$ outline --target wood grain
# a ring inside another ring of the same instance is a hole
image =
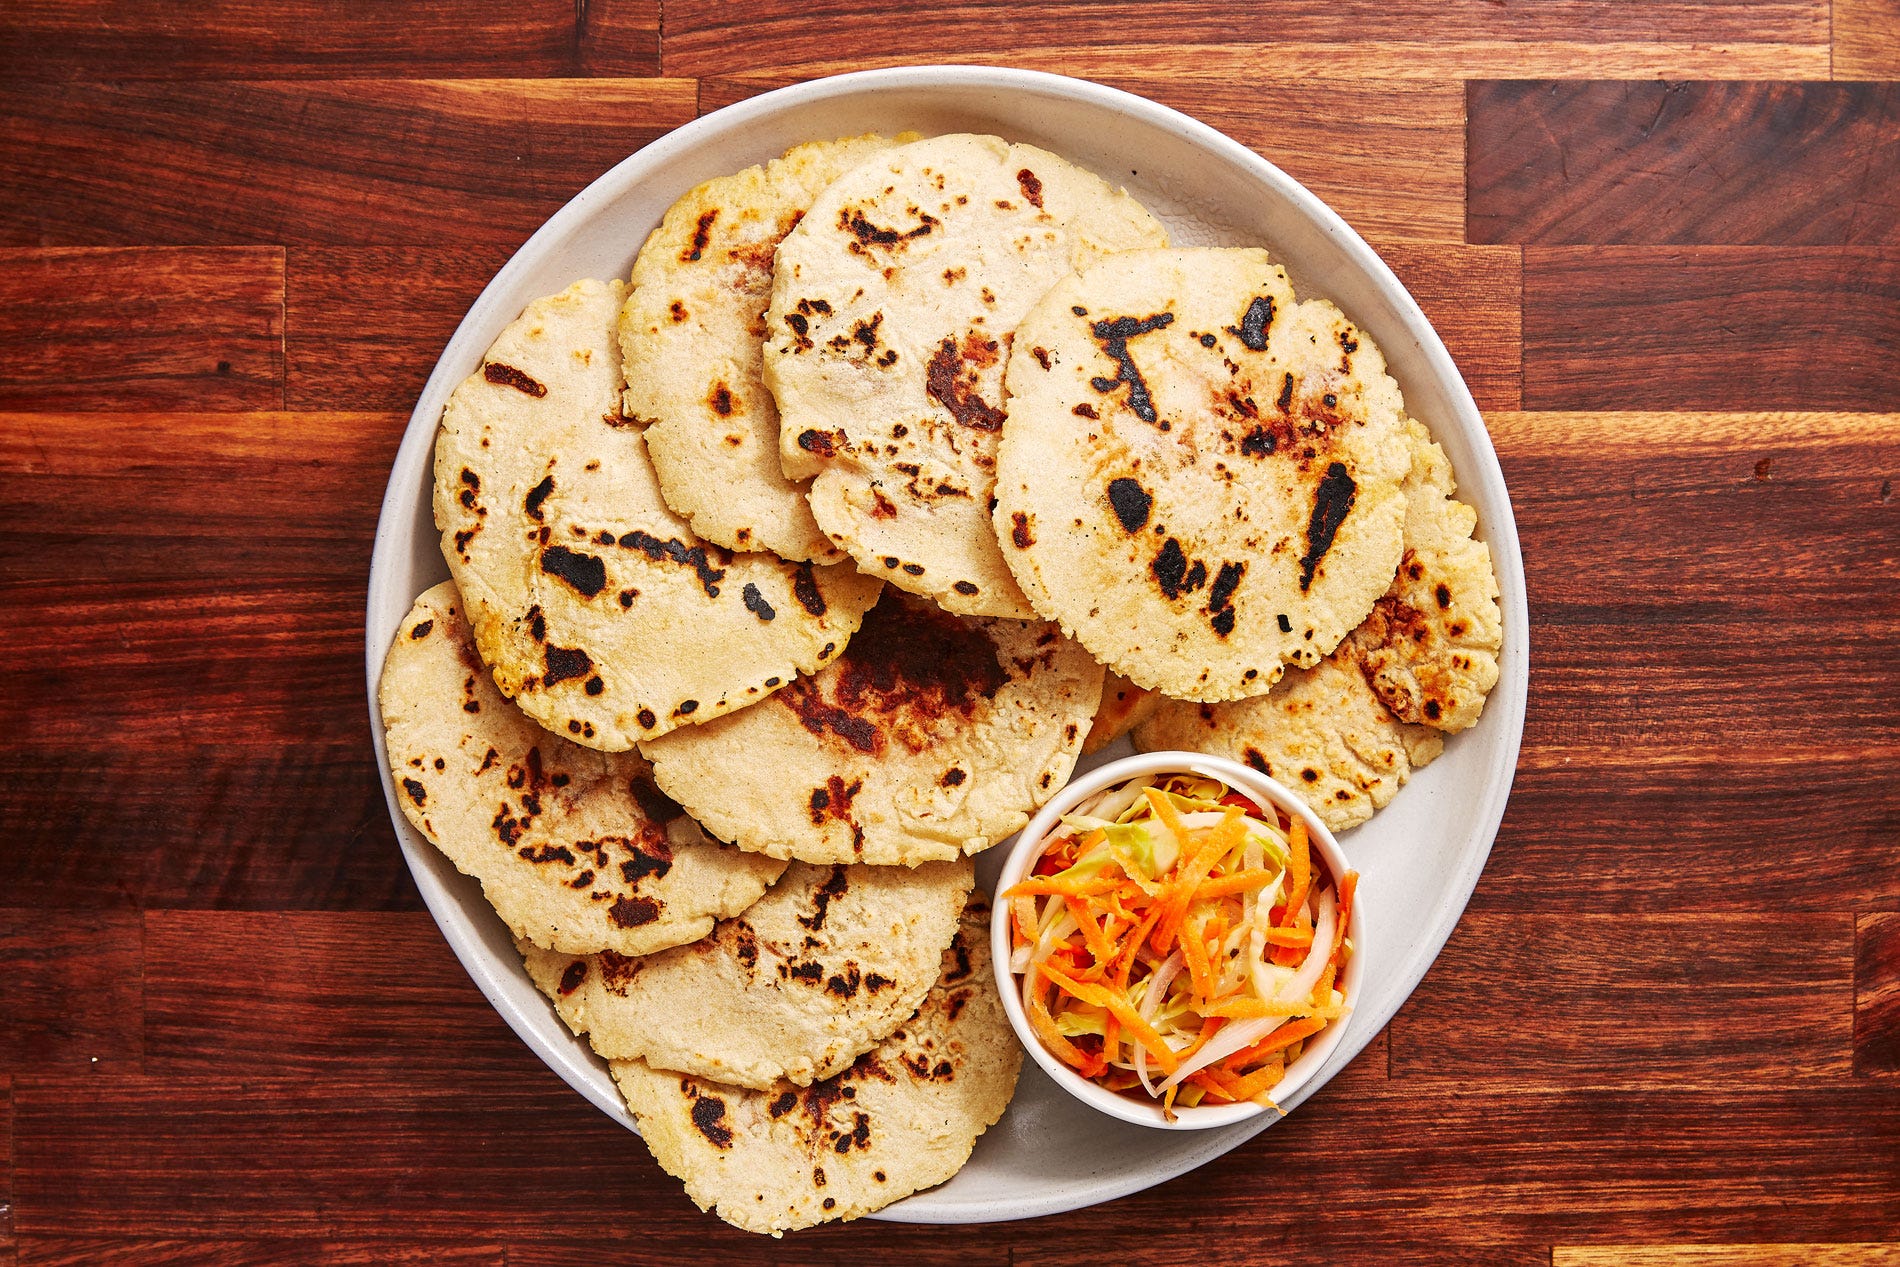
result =
[[[0,83],[0,243],[41,245],[430,244],[450,234],[460,246],[513,246],[605,169],[693,115],[694,85],[670,80],[363,80],[347,82]],[[125,172],[164,171],[162,181],[127,181]]]
[[[1467,237],[1488,243],[1847,246],[1900,246],[1900,149],[1891,139],[1900,125],[1900,86],[1891,84],[1787,83],[1477,82],[1468,87]]]
[[[176,747],[181,736],[284,747],[360,736],[366,713],[359,617],[344,604],[360,602],[362,585],[318,576],[232,587],[211,578],[145,585],[132,593],[113,581],[25,583],[6,587],[17,654],[0,694],[0,704],[11,708],[12,731],[0,736],[0,748],[84,744],[103,736],[115,749]],[[63,640],[58,631],[68,621],[74,632]]]
[[[1187,79],[1151,74],[1099,77],[1103,83],[1150,98],[1196,117],[1262,154],[1325,200],[1363,234],[1385,240],[1414,238],[1456,241],[1463,238],[1463,96],[1453,85],[1412,81],[1255,81],[1239,93],[1230,82]],[[707,78],[700,86],[699,108],[702,113],[798,80],[801,75],[748,75]],[[1354,120],[1349,131],[1338,124],[1341,117]]]
[[[138,1072],[142,1058],[141,936],[137,917],[115,912],[69,913],[50,920],[47,911],[0,907],[0,978],[7,982],[8,1024],[0,1029],[0,1069],[16,1074],[62,1070],[124,1075]]]
[[[1525,407],[1546,410],[1894,410],[1900,401],[1888,351],[1900,343],[1900,247],[1525,247],[1523,317]]]
[[[1390,1025],[1391,1073],[1396,1080],[1463,1085],[1474,1068],[1496,1068],[1491,1081],[1517,1088],[1723,1088],[1741,1085],[1839,1085],[1851,1071],[1855,1053],[1851,982],[1855,919],[1846,913],[1716,915],[1700,911],[1641,916],[1583,913],[1559,915],[1473,914],[1465,917],[1427,976],[1429,985],[1403,1007]],[[1514,1018],[1507,1028],[1496,1024],[1499,1011]]]
[[[1859,916],[1856,930],[1854,984],[1854,1072],[1865,1076],[1900,1075],[1900,912],[1893,910]]]
[[[10,1075],[0,1073],[0,1264],[6,1264],[14,1252],[13,1219],[14,1203],[13,1196],[12,1131],[12,1080]]]
[[[414,1264],[424,1267],[504,1267],[511,1259],[502,1246],[449,1244],[407,1245],[384,1242],[356,1242],[277,1240],[160,1240],[55,1237],[27,1237],[20,1244],[20,1267],[95,1267],[104,1263],[143,1267],[197,1267],[211,1263],[223,1267],[298,1267],[303,1264],[345,1267],[378,1267]]]
[[[1090,79],[1149,76],[1248,85],[1271,79],[1407,79],[1452,82],[1467,79],[1627,78],[1822,81],[1831,75],[1830,46],[1824,42],[1802,43],[1555,39],[1427,39],[1414,32],[1411,38],[1381,38],[1376,41],[1280,40],[1242,43],[1084,44],[1058,42],[1022,47],[1002,47],[982,42],[946,47],[935,53],[888,53],[863,49],[812,58],[764,74],[814,77],[866,69],[942,63],[994,65],[1049,72]]]
[[[253,1067],[277,1077],[303,1073],[368,1078],[427,1070],[457,1074],[515,1061],[521,1043],[471,981],[428,914],[254,913],[151,911],[144,916],[146,1072],[182,1076],[223,1074],[235,1067]]]
[[[296,248],[287,254],[285,344],[288,406],[294,408],[408,411],[413,407],[441,351],[480,292],[505,263],[510,252],[499,246]]]
[[[869,57],[987,60],[1037,47],[1142,46],[1157,54],[1175,44],[1343,44],[1434,41],[1538,44],[1544,42],[1768,43],[1825,46],[1829,37],[1826,0],[1777,0],[1751,5],[1668,3],[1632,7],[1607,0],[1587,0],[1561,5],[1499,6],[1476,0],[1331,3],[1297,0],[1257,13],[1213,0],[1180,0],[1165,4],[1079,2],[1026,6],[993,0],[935,6],[927,23],[900,7],[863,0],[811,3],[771,0],[734,7],[714,0],[667,0],[662,65],[668,75],[707,76],[725,73],[735,64],[762,70]]]
[[[284,256],[278,247],[219,249],[0,249],[0,409],[113,409],[180,406],[201,410],[281,408],[284,402]]]
[[[1481,411],[1518,410],[1522,396],[1521,254],[1516,248],[1443,243],[1374,240],[1373,246],[1417,301],[1450,352]]]
[[[572,0],[421,0],[397,6],[340,4],[325,0],[224,0],[193,6],[188,15],[163,0],[16,0],[0,12],[0,79],[362,78],[383,75],[437,78],[564,75],[578,71],[580,33]],[[658,70],[657,0],[622,4],[616,51],[623,75],[654,75]]]
[[[1840,80],[1900,80],[1900,0],[1832,0],[1832,75]]]
[[[0,748],[0,777],[32,793],[0,800],[0,828],[10,843],[0,854],[0,891],[11,901],[47,909],[131,909],[166,907],[255,910],[416,910],[421,903],[399,853],[367,737],[367,710],[340,713],[335,724],[355,731],[344,739],[255,748],[243,743],[208,744],[209,726],[179,728],[194,741],[160,746]],[[339,674],[360,669],[360,660],[330,670]]]
[[[1520,765],[1507,814],[1467,913],[1658,914],[1681,910],[1742,913],[1763,910],[1763,876],[1770,876],[1777,908],[1812,913],[1900,905],[1900,864],[1891,844],[1900,828],[1900,808],[1886,770],[1900,755],[1900,748],[1862,749],[1841,738],[1831,750],[1779,749],[1773,761],[1756,758],[1753,737],[1740,738],[1725,751],[1699,736],[1668,739],[1667,722],[1651,714],[1623,730],[1652,750],[1633,759],[1614,740],[1569,744],[1543,719],[1525,729],[1526,751],[1537,745],[1538,759]],[[1774,825],[1792,821],[1803,825],[1798,864],[1790,865],[1791,846]],[[1614,837],[1607,826],[1580,841],[1575,822],[1615,822]],[[1654,749],[1673,743],[1673,750],[1658,760]]]
[[[1411,1237],[1469,1243],[1475,1227],[1494,1240],[1704,1239],[1878,1240],[1900,1195],[1900,1134],[1890,1091],[1846,1089],[1494,1092],[1468,1097],[1394,1084],[1333,1085],[1285,1121],[1207,1170],[1124,1200],[1108,1221],[1096,1210],[1003,1231],[1019,1262],[1123,1257],[1139,1244],[1160,1260],[1207,1248],[1207,1229],[1165,1217],[1188,1197],[1227,1211],[1245,1209],[1270,1187],[1281,1207],[1314,1212],[1299,1226],[1269,1224],[1289,1258],[1319,1252],[1337,1227],[1404,1214]],[[446,1087],[435,1080],[118,1079],[107,1085],[39,1077],[16,1085],[17,1233],[198,1238],[297,1236],[473,1241],[546,1236],[552,1209],[570,1238],[658,1246],[679,1235],[695,1239],[700,1254],[758,1256],[775,1247],[702,1217],[646,1157],[643,1144],[572,1094],[523,1049],[519,1062]],[[831,1226],[794,1243],[817,1257],[880,1235],[879,1230]],[[148,1178],[188,1171],[220,1201],[178,1201]],[[949,1261],[961,1248],[949,1243],[923,1261]]]
[[[1551,1267],[1873,1267],[1900,1262],[1900,1245],[1863,1243],[1843,1244],[1649,1245],[1556,1246],[1552,1252]]]
[[[105,418],[93,413],[0,414],[0,471],[8,475],[0,500],[7,513],[26,513],[59,527],[42,553],[0,557],[0,576],[9,581],[65,581],[73,592],[51,597],[79,599],[86,581],[147,579],[159,590],[215,578],[359,577],[387,474],[407,419],[390,413],[197,413],[128,411]],[[177,550],[199,551],[190,568],[159,566]]]

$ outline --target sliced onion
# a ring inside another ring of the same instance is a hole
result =
[[[1025,973],[1031,963],[1032,948],[1025,944],[1016,947],[1012,950],[1010,962],[1010,971],[1017,974]]]
[[[1138,1013],[1144,1021],[1150,1020],[1158,1009],[1168,987],[1181,970],[1185,961],[1178,947],[1150,976]],[[1134,1050],[1134,1068],[1145,1090],[1152,1096],[1157,1094],[1148,1074],[1145,1046],[1138,1041],[1132,1043]]]
[[[1312,946],[1294,977],[1268,1001],[1291,1003],[1310,998],[1331,956],[1336,911],[1331,890],[1322,890],[1318,900],[1319,912],[1315,924]],[[1286,1017],[1265,1017],[1245,1021],[1223,1028],[1190,1060],[1182,1064],[1159,1088],[1163,1093],[1194,1073],[1262,1040],[1290,1018]]]

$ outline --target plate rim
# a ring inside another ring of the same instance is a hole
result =
[[[1519,601],[1501,605],[1505,650],[1500,659],[1500,678],[1486,717],[1502,712],[1507,730],[1492,776],[1470,815],[1463,864],[1443,891],[1428,930],[1389,978],[1399,983],[1391,1013],[1376,1020],[1358,1015],[1328,1064],[1282,1107],[1287,1113],[1321,1089],[1379,1033],[1416,990],[1459,922],[1492,850],[1514,782],[1521,747],[1529,684],[1528,598],[1514,510],[1493,441],[1467,385],[1434,327],[1388,265],[1338,213],[1270,161],[1212,126],[1169,106],[1105,84],[1055,73],[967,63],[945,63],[850,72],[789,85],[728,105],[674,128],[616,163],[551,215],[513,253],[479,294],[445,344],[411,411],[380,506],[371,561],[364,625],[368,713],[378,774],[403,858],[439,932],[492,1007],[542,1062],[596,1107],[638,1135],[638,1126],[617,1096],[598,1092],[568,1050],[553,1046],[483,970],[487,953],[438,908],[458,905],[425,874],[422,850],[434,851],[402,815],[388,762],[377,689],[391,631],[377,629],[377,614],[387,599],[397,536],[415,512],[413,490],[400,490],[395,475],[433,445],[439,410],[424,411],[454,373],[451,354],[490,321],[489,310],[535,262],[544,241],[561,236],[605,202],[708,138],[792,107],[873,90],[986,89],[1058,97],[1123,115],[1173,133],[1272,189],[1336,245],[1393,307],[1459,419],[1479,470],[1459,470],[1460,483],[1495,484],[1495,509],[1484,514],[1482,526],[1504,597],[1514,589]],[[1082,1209],[1153,1187],[1223,1155],[1273,1125],[1284,1113],[1205,1133],[1203,1144],[1166,1162],[1092,1178],[1067,1195],[1025,1195],[1000,1214],[993,1208],[972,1205],[907,1210],[911,1197],[866,1216],[880,1221],[945,1225],[1011,1221]]]

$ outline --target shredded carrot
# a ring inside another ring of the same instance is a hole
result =
[[[1033,943],[1037,940],[1037,916],[1034,900],[1027,897],[1009,899],[1009,907],[1017,936],[1022,942]]]
[[[1265,934],[1265,939],[1268,944],[1281,947],[1304,949],[1312,945],[1312,931],[1293,928],[1270,928]]]
[[[1304,911],[1311,883],[1311,871],[1308,834],[1304,819],[1293,815],[1288,833],[1289,853],[1288,869],[1289,879],[1289,891],[1287,899],[1287,913],[1291,914]]]
[[[1063,900],[1069,912],[1078,923],[1089,951],[1098,963],[1104,963],[1112,960],[1116,953],[1116,947],[1103,930],[1096,918],[1093,906],[1086,898],[1064,896]]]
[[[1291,1021],[1281,1026],[1258,1043],[1231,1056],[1224,1062],[1230,1070],[1243,1068],[1316,1032],[1327,1024],[1326,1019],[1309,1017]]]
[[[1173,1073],[1178,1063],[1175,1054],[1158,1032],[1142,1017],[1124,995],[1095,984],[1079,981],[1056,970],[1046,962],[1042,966],[1042,973],[1054,984],[1078,999],[1104,1008],[1114,1015],[1147,1050],[1165,1073]]]
[[[1214,898],[1253,891],[1263,888],[1277,878],[1277,873],[1261,869],[1241,870],[1225,876],[1207,880],[1200,885],[1195,895],[1199,898]]]
[[[1349,871],[1338,881],[1338,909],[1336,915],[1335,940],[1330,963],[1336,969],[1341,968],[1342,950],[1346,941],[1358,879],[1357,871]]]
[[[1207,1005],[1200,1009],[1203,1015],[1237,1019],[1253,1019],[1267,1017],[1287,1017],[1304,1015],[1314,1010],[1310,1002],[1304,1000],[1288,1002],[1264,1000],[1248,996],[1222,1000]]]
[[[1188,908],[1212,867],[1245,835],[1244,820],[1238,808],[1230,807],[1219,825],[1212,829],[1205,841],[1186,864],[1161,901],[1168,909],[1155,935],[1154,948],[1158,953],[1168,953],[1177,935]]]
[[[1295,966],[1303,961],[1307,953],[1305,949],[1284,945],[1276,945],[1270,952],[1271,962],[1281,966]],[[1289,926],[1293,931],[1303,934],[1309,948],[1311,943],[1312,926],[1310,918],[1304,906],[1300,906]]]
[[[1180,940],[1184,962],[1188,969],[1191,986],[1197,1001],[1206,1001],[1214,996],[1214,983],[1205,940],[1205,917],[1190,914]]]
[[[1152,812],[1174,836],[1181,852],[1184,856],[1189,845],[1187,829],[1178,811],[1164,793],[1151,787],[1143,790],[1143,794]]]
[[[1026,1012],[1032,1028],[1047,1047],[1064,1063],[1080,1070],[1088,1061],[1087,1057],[1061,1034],[1042,997],[1042,990],[1033,983],[1038,970],[1033,964],[1029,971],[1031,983],[1026,993]]]
[[[1250,1100],[1276,1086],[1284,1077],[1284,1066],[1276,1060],[1229,1084],[1231,1097],[1236,1101]]]

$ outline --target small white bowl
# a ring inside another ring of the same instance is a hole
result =
[[[1049,1052],[1030,1027],[1020,997],[1019,975],[1010,971],[1011,940],[1008,904],[999,895],[1025,877],[1041,854],[1044,838],[1058,825],[1061,816],[1105,788],[1139,776],[1180,772],[1210,777],[1302,820],[1335,881],[1352,869],[1331,832],[1300,798],[1276,781],[1229,759],[1184,751],[1160,751],[1132,756],[1107,764],[1075,778],[1032,819],[1013,846],[996,883],[991,932],[995,974],[1005,1011],[1021,1042],[1051,1080],[1085,1104],[1112,1117],[1138,1125],[1171,1130],[1195,1130],[1227,1126],[1278,1111],[1256,1103],[1178,1107],[1170,1121],[1160,1105],[1110,1091],[1079,1075]],[[1346,932],[1354,944],[1339,986],[1346,999],[1346,1014],[1319,1032],[1270,1093],[1275,1102],[1284,1102],[1324,1066],[1352,1024],[1353,1005],[1360,997],[1365,959],[1363,898],[1356,893]]]

